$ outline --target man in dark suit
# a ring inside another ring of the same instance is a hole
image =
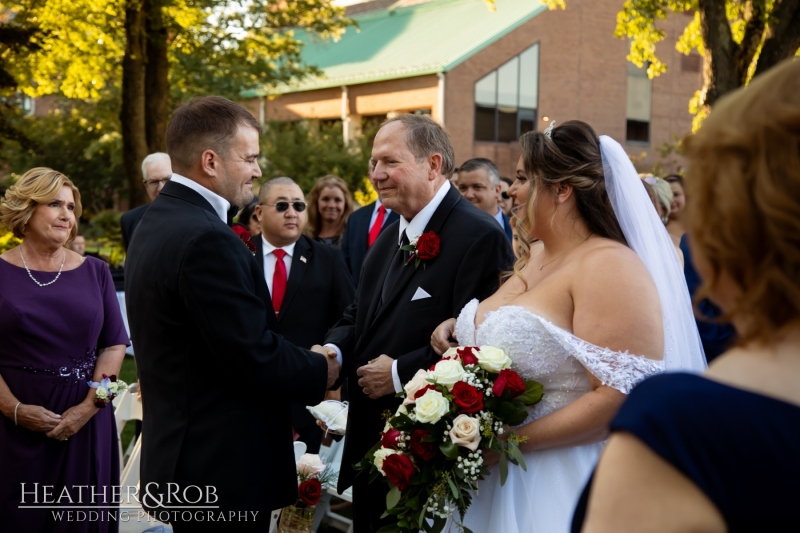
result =
[[[302,233],[308,218],[302,189],[289,177],[278,177],[265,182],[259,192],[259,199],[254,213],[259,218],[262,234],[256,241],[256,257],[264,275],[271,297],[268,308],[275,315],[277,322],[275,331],[300,348],[309,348],[322,342],[326,334],[354,299],[355,290],[340,250],[309,239]],[[322,431],[306,408],[307,402],[292,404],[292,426],[306,445],[308,453],[319,453],[322,438]]]
[[[221,97],[202,97],[193,99],[175,111],[165,134],[175,174],[146,212],[131,244],[126,280],[126,294],[143,400],[143,441],[140,500],[145,508],[170,521],[177,532],[197,530],[210,519],[202,512],[169,512],[171,506],[209,505],[236,521],[235,530],[263,530],[272,510],[294,503],[297,493],[290,415],[290,402],[319,402],[338,376],[339,365],[334,359],[293,346],[274,332],[277,323],[262,269],[248,248],[224,221],[230,205],[244,205],[252,199],[252,180],[261,175],[258,163],[260,126],[247,110]]]
[[[327,346],[341,353],[344,360],[342,374],[349,382],[350,409],[339,483],[340,491],[353,484],[354,524],[356,533],[374,532],[385,522],[379,519],[385,508],[386,488],[379,480],[370,485],[368,472],[356,473],[352,468],[377,441],[385,423],[381,415],[384,410],[395,411],[401,400],[394,395],[419,369],[428,367],[438,359],[430,345],[431,333],[442,321],[458,315],[462,307],[473,298],[485,299],[497,289],[501,272],[510,268],[514,261],[510,245],[496,221],[464,200],[447,180],[454,169],[454,155],[448,136],[436,122],[426,116],[402,115],[384,123],[376,136],[371,157],[371,179],[383,203],[398,213],[401,217],[380,235],[365,259],[356,299],[326,338]],[[422,233],[439,238],[438,252],[418,265],[408,252],[399,249],[402,243],[414,242]]]
[[[147,155],[142,163],[142,167],[143,183],[151,202],[158,196],[167,181],[169,181],[172,174],[171,162],[168,154],[159,152]],[[120,220],[123,245],[126,251],[136,228],[150,204],[148,203],[137,207],[123,214]]]
[[[498,169],[491,160],[484,158],[475,158],[467,161],[459,168],[459,175],[457,186],[461,194],[474,205],[494,218],[503,229],[511,243],[513,234],[509,219],[500,206],[499,201],[502,187]]]
[[[348,219],[346,228],[341,247],[345,262],[349,269],[355,283],[358,284],[364,258],[367,252],[382,231],[398,219],[399,215],[391,209],[387,209],[378,198],[377,201],[369,204],[353,212]]]

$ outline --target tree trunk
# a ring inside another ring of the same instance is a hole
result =
[[[128,187],[128,196],[131,208],[144,204],[147,200],[142,182],[141,163],[148,152],[145,128],[145,55],[144,11],[141,0],[125,0],[125,15],[126,49],[122,65],[122,100],[120,113],[124,166]]]
[[[739,47],[733,38],[726,12],[724,0],[699,0],[698,5],[700,13],[701,32],[705,48],[702,97],[702,104],[706,107],[712,107],[719,97],[728,92],[737,88],[741,85],[741,76],[736,59],[739,54]]]
[[[163,14],[164,0],[148,0],[146,4],[145,25],[146,33],[145,118],[147,144],[149,153],[166,151],[165,133],[167,124],[168,112],[169,86],[168,78],[169,68],[167,53],[167,40],[168,34],[164,22]]]
[[[767,30],[767,34],[756,67],[756,76],[774,66],[781,61],[794,55],[800,47],[800,0],[779,0],[775,5]]]

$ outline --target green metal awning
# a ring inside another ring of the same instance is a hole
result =
[[[305,43],[302,54],[303,62],[316,66],[324,73],[320,77],[310,77],[288,84],[248,92],[245,97],[281,94],[418,76],[448,71],[548,8],[539,0],[495,0],[493,12],[484,0],[441,0],[432,2],[371,12],[352,16],[359,28],[349,27],[338,42],[326,41],[298,30],[294,35]]]

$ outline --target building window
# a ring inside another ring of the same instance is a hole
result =
[[[475,83],[475,141],[508,142],[516,141],[522,134],[535,129],[538,103],[538,77],[539,45],[535,44],[485,76]]]
[[[702,63],[702,56],[696,54],[692,54],[687,56],[683,55],[681,57],[681,71],[686,72],[698,73],[701,71]]]
[[[643,143],[650,143],[651,102],[652,92],[652,82],[647,75],[647,64],[640,68],[628,62],[627,89],[627,103],[626,116],[627,120],[626,137],[626,142]]]

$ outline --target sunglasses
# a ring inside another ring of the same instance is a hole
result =
[[[275,207],[277,212],[282,213],[288,210],[290,205],[292,206],[295,211],[299,213],[305,211],[307,206],[306,202],[300,201],[295,201],[291,202],[285,201],[279,201],[274,204],[260,204],[262,205]]]

